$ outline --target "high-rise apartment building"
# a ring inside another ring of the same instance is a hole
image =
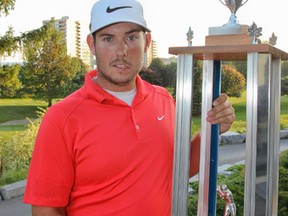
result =
[[[152,40],[150,45],[144,57],[144,67],[148,67],[151,63],[154,58],[158,58],[158,49],[157,42],[153,40]]]
[[[55,27],[60,30],[63,34],[63,44],[64,42],[67,48],[67,54],[71,56],[72,57],[77,57],[79,58],[86,64],[91,68],[93,67],[94,63],[93,57],[86,42],[86,38],[89,33],[89,25],[87,24],[80,23],[79,21],[75,21],[71,20],[68,16],[64,16],[60,19],[54,19],[55,23]],[[43,25],[47,23],[51,20],[47,20],[43,21]]]

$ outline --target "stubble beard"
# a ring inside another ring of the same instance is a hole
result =
[[[125,78],[126,79],[114,77],[113,74],[109,75],[110,74],[102,71],[100,66],[98,69],[98,77],[101,77],[102,79],[107,81],[115,85],[120,86],[125,86],[133,82],[135,82],[135,79],[137,75],[140,71],[140,69],[138,72],[138,69],[134,69],[137,71],[135,71]],[[111,67],[115,67],[113,65],[117,64],[118,63],[122,63],[128,67],[130,67],[132,66],[127,60],[123,59],[114,59],[110,64]],[[119,76],[121,76],[121,72],[120,74]],[[118,76],[118,74],[116,75]]]
[[[105,80],[106,80],[111,83],[118,86],[123,86],[127,85],[132,82],[134,82],[135,78],[138,73],[137,72],[135,76],[132,76],[132,75],[126,78],[127,79],[120,80],[116,78],[112,78],[114,77],[108,75],[104,73],[100,70],[97,72],[99,73],[98,76]]]

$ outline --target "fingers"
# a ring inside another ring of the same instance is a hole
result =
[[[230,102],[228,101],[226,101],[226,102],[210,110],[207,115],[207,121],[211,123],[212,124],[231,123],[234,121],[235,117],[235,111]]]
[[[230,102],[229,100],[228,102],[228,96],[225,94],[221,94],[213,103],[214,107],[207,113],[207,121],[208,121],[213,124],[233,122],[235,117],[235,111]]]
[[[214,107],[207,113],[207,121],[211,123],[212,124],[220,124],[220,132],[223,133],[230,129],[230,128],[232,124],[235,119],[235,111],[230,102],[229,100],[228,102],[228,96],[225,94],[221,94],[213,103]]]
[[[223,103],[228,100],[228,98],[227,94],[223,93],[221,93],[219,97],[216,98],[213,102],[213,106],[216,106]]]

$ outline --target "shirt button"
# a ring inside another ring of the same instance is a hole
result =
[[[136,129],[139,130],[140,128],[140,126],[138,125],[136,125]]]

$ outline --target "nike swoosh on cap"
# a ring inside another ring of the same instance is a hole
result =
[[[106,11],[107,13],[111,13],[118,10],[128,8],[132,8],[132,6],[124,6],[112,8],[109,7],[111,6],[107,7]]]

